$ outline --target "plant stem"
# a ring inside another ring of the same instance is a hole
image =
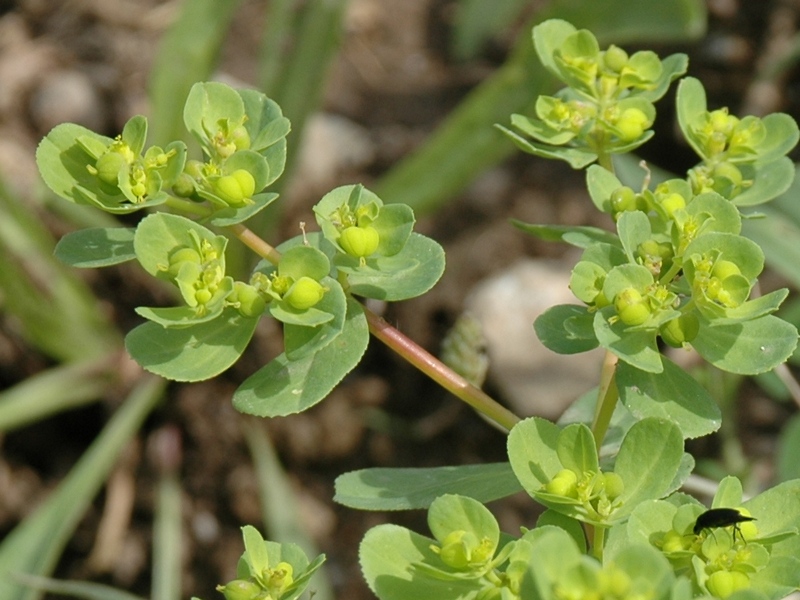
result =
[[[521,419],[499,404],[479,388],[475,386],[459,375],[377,315],[365,308],[365,312],[371,333],[407,361],[457,397],[505,429],[509,430]]]
[[[596,526],[593,528],[594,532],[592,546],[592,555],[596,558],[601,562],[603,558],[603,551],[605,534],[606,528],[604,527]]]
[[[595,439],[596,448],[599,450],[606,434],[618,399],[618,391],[615,380],[616,367],[618,360],[617,356],[607,350],[603,363],[600,378],[600,384],[598,392],[598,402],[592,427],[592,431]]]
[[[363,307],[368,322],[370,333],[407,361],[457,397],[508,431],[521,419],[504,407],[479,388],[469,382],[367,308]],[[229,228],[238,239],[260,256],[277,265],[280,259],[280,253],[274,248],[243,225],[237,223]]]
[[[205,206],[196,203],[189,200],[186,200],[170,196],[165,203],[167,206],[180,212],[205,217],[209,215],[210,213],[209,209]]]
[[[279,252],[273,247],[246,227],[240,224],[234,224],[229,227],[233,234],[243,243],[257,254],[268,261],[277,266],[281,256]]]

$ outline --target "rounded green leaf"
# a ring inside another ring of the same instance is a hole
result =
[[[610,200],[611,194],[623,186],[622,182],[612,173],[603,167],[596,165],[592,165],[587,168],[586,175],[587,187],[591,198],[596,207],[602,212],[609,214],[612,212]]]
[[[683,434],[673,422],[656,418],[646,418],[633,425],[624,438],[615,462],[614,470],[624,481],[624,490],[620,499],[623,504],[613,515],[615,520],[629,515],[637,505],[645,500],[661,498],[669,492],[671,484],[680,466],[683,455]]]
[[[444,272],[445,262],[444,250],[437,242],[420,234],[412,233],[401,252],[392,256],[384,256],[374,255],[366,260],[362,266],[358,258],[338,254],[333,261],[339,271],[346,274],[350,292],[365,297],[389,301],[397,301],[415,297],[425,293],[434,286]]]
[[[703,140],[698,137],[695,132],[697,128],[701,126],[707,109],[707,103],[705,91],[700,81],[692,77],[686,77],[679,83],[676,95],[678,122],[684,137],[698,155],[705,159]]]
[[[525,490],[530,494],[539,490],[551,480],[563,468],[556,450],[561,429],[553,423],[538,417],[532,417],[524,420],[514,426],[509,434],[507,443],[509,459],[513,470],[517,478]]]
[[[381,468],[365,469],[344,474],[336,478],[336,493],[334,499],[337,503],[353,508],[364,510],[402,510],[428,508],[437,497],[447,493],[468,496],[482,502],[489,502],[521,491],[520,485],[508,463],[483,464],[422,468]]]
[[[379,244],[376,252],[383,256],[392,256],[402,251],[412,232],[415,221],[413,210],[406,204],[390,204],[381,207],[378,217],[372,222],[372,226],[376,229],[379,235]]]
[[[183,117],[187,129],[200,143],[206,151],[213,154],[211,139],[219,131],[220,122],[241,123],[244,119],[245,114],[242,99],[234,89],[224,84],[216,82],[195,83],[190,91],[185,104]]]
[[[534,323],[534,328],[539,339],[545,347],[560,354],[575,354],[588,351],[597,347],[599,343],[594,332],[593,325],[594,316],[585,306],[569,305],[558,305],[548,309],[537,318]]]
[[[572,424],[564,428],[558,436],[557,449],[557,455],[563,467],[579,474],[587,472],[592,472],[596,473],[600,471],[595,440],[590,429],[585,424]]]
[[[475,580],[441,579],[427,574],[418,567],[422,565],[443,565],[438,554],[431,550],[434,540],[420,535],[398,525],[384,524],[370,529],[363,538],[359,548],[359,560],[365,580],[372,591],[383,600],[407,600],[411,598],[446,600],[464,600],[473,596],[482,587]]]
[[[715,325],[701,316],[701,326],[698,334],[691,344],[703,358],[722,370],[745,375],[752,375],[768,371],[783,363],[795,350],[798,340],[798,333],[795,326],[773,315],[767,315],[748,321]]]
[[[594,330],[600,345],[612,352],[626,362],[644,371],[655,373],[659,373],[663,371],[661,356],[656,343],[657,330],[653,329],[633,329],[618,321],[612,323],[608,320],[617,315],[614,306],[609,306],[597,311],[594,318]]]
[[[136,258],[133,243],[135,230],[131,228],[115,227],[111,228],[90,228],[67,233],[60,239],[55,248],[54,254],[61,261],[71,266],[83,268],[92,268],[108,266],[125,262]]]
[[[200,381],[212,378],[224,371],[236,362],[248,344],[254,332],[258,318],[245,318],[235,309],[227,307],[221,316],[211,321],[185,327],[167,329],[156,323],[148,322],[133,329],[125,338],[125,346],[132,358],[146,370],[175,381]]]
[[[454,531],[462,530],[474,534],[478,540],[488,537],[495,549],[498,545],[500,537],[500,530],[497,521],[491,512],[480,502],[469,497],[452,494],[445,494],[434,500],[429,509],[427,521],[430,529],[436,539],[441,541]]]
[[[369,341],[369,330],[363,310],[356,300],[349,299],[346,322],[340,335],[319,350],[296,360],[290,360],[284,352],[247,379],[236,391],[233,398],[234,407],[241,412],[258,416],[283,416],[300,412],[323,400],[338,383],[360,362]]]
[[[671,421],[679,426],[684,438],[695,438],[712,433],[718,429],[721,423],[721,417],[718,405],[705,388],[701,385],[685,371],[666,358],[662,357],[664,369],[661,373],[644,372],[624,362],[618,365],[616,373],[616,381],[621,402],[638,418],[657,417]]]

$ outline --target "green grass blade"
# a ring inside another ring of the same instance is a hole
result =
[[[140,597],[107,585],[90,582],[78,581],[69,581],[24,575],[16,579],[34,589],[64,597],[72,597],[87,600],[146,600]]]
[[[263,518],[269,539],[273,541],[296,544],[304,551],[311,561],[320,553],[308,535],[295,509],[297,501],[265,430],[256,422],[251,419],[242,420],[242,426],[254,465],[259,487]],[[310,587],[314,592],[314,600],[330,600],[334,598],[332,588],[323,568],[316,573]]]
[[[163,380],[155,378],[146,378],[131,394],[52,495],[6,537],[0,545],[0,597],[4,600],[34,600],[39,597],[39,592],[14,582],[14,574],[50,575],[63,550],[92,500],[104,482],[122,450],[136,433],[144,420],[160,399],[165,385]]]
[[[182,531],[181,489],[175,468],[167,468],[159,479],[157,493],[156,516],[154,528],[153,557],[153,580],[151,600],[181,600]]]
[[[112,356],[55,367],[35,375],[0,393],[0,431],[7,432],[67,410],[98,400],[116,378],[116,356]]]
[[[207,79],[215,67],[219,53],[231,20],[242,0],[184,0],[182,13],[164,37],[154,64],[151,76],[149,93],[151,104],[150,138],[152,143],[163,145],[174,140],[185,139],[183,120],[183,107],[192,84]]]
[[[107,356],[120,346],[121,341],[116,331],[108,321],[104,319],[96,301],[88,287],[52,255],[55,244],[53,237],[30,207],[17,198],[13,198],[0,183],[0,292],[3,309],[17,318],[27,342],[50,357],[65,361],[79,361],[94,357]]]

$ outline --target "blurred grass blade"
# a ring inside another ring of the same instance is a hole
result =
[[[162,379],[147,377],[133,391],[53,494],[11,532],[0,545],[0,597],[4,600],[34,600],[40,597],[39,591],[14,583],[14,574],[50,575],[63,550],[92,500],[106,479],[121,451],[138,431],[144,420],[161,398],[165,384]]]
[[[317,109],[320,103],[328,68],[338,49],[341,38],[342,22],[347,0],[309,0],[298,14],[293,24],[291,49],[289,53],[267,56],[267,52],[272,50],[275,43],[285,41],[286,32],[278,33],[281,37],[277,40],[273,38],[265,39],[262,55],[263,64],[261,74],[264,78],[260,83],[263,91],[281,106],[284,114],[292,122],[292,132],[288,147],[287,165],[291,164],[293,149],[297,150],[303,126],[308,116]],[[283,12],[277,16],[283,27],[290,22],[287,8],[279,6]],[[267,34],[275,35],[269,28]]]
[[[75,361],[108,355],[121,346],[121,341],[115,329],[103,317],[96,300],[89,289],[65,266],[52,256],[55,241],[33,210],[20,200],[12,197],[0,182],[0,294],[4,311],[15,316],[27,341],[40,351],[61,361]]]
[[[118,355],[110,355],[102,358],[52,368],[37,374],[0,393],[0,431],[6,432],[49,417],[61,412],[98,400],[108,389],[110,384],[116,380],[115,374]]]
[[[153,578],[151,600],[181,600],[181,577],[183,560],[181,490],[178,474],[180,463],[180,438],[177,429],[165,428],[156,432],[153,439],[158,469],[161,473],[158,481],[153,538]]]
[[[494,36],[501,32],[518,18],[522,10],[530,5],[529,0],[496,0],[490,3],[483,0],[461,0],[457,7],[453,31],[451,50],[453,57],[459,60],[466,60],[476,57],[484,44]]]
[[[537,96],[556,89],[555,81],[539,66],[529,35],[520,35],[505,64],[490,78],[473,90],[437,129],[424,145],[386,174],[375,187],[378,194],[384,201],[407,203],[419,214],[431,212],[465,187],[482,172],[514,152],[514,146],[492,125],[507,123],[512,113],[530,113]],[[548,18],[562,18],[570,20],[577,28],[590,28],[602,43],[644,41],[678,41],[697,38],[705,29],[705,5],[699,0],[643,0],[636,2],[625,0],[586,1],[558,0],[550,4],[547,10],[539,14],[527,28]]]
[[[307,118],[319,108],[328,69],[338,50],[341,38],[343,18],[347,0],[308,0],[298,9],[295,1],[277,0],[270,3],[267,24],[260,57],[259,86],[264,93],[280,105],[283,113],[290,120],[292,130],[287,139],[287,155],[284,175],[269,189],[279,193],[290,180],[293,166],[301,146],[302,135]],[[232,273],[246,273],[252,268],[253,254],[241,244],[233,244],[228,249],[226,260]],[[249,228],[266,238],[279,217],[280,205],[276,203],[249,220]]]
[[[297,544],[307,555],[310,561],[320,554],[318,549],[307,533],[296,510],[297,500],[269,439],[267,434],[257,421],[250,419],[242,419],[242,427],[254,464],[259,488],[262,511],[268,539],[276,542]],[[334,600],[333,590],[323,568],[315,574],[310,589],[314,590],[314,600]]]
[[[72,597],[87,600],[145,600],[145,599],[110,586],[91,582],[75,581],[69,581],[26,575],[16,577],[20,582],[34,589],[64,597]]]
[[[242,0],[185,0],[179,18],[170,28],[163,39],[153,66],[150,82],[149,96],[151,103],[150,138],[152,143],[162,145],[174,140],[185,139],[183,120],[183,107],[192,84],[209,78],[215,67],[219,53],[231,20]]]
[[[291,45],[293,34],[293,7],[296,0],[273,0],[269,3],[267,20],[264,30],[264,35],[260,52],[258,81],[260,88],[268,94],[276,88],[276,83],[282,75],[284,63],[284,50]]]

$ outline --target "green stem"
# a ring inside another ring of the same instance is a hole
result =
[[[521,419],[498,403],[479,388],[469,382],[459,375],[377,315],[365,308],[365,312],[371,333],[407,361],[457,397],[505,429],[509,430]]]
[[[603,151],[604,152],[598,152],[598,164],[606,169],[612,173],[614,173],[614,167],[612,159],[612,155],[608,153]]]
[[[595,526],[593,529],[592,555],[596,558],[602,563],[604,542],[606,528],[604,527]]]
[[[596,448],[599,450],[606,434],[618,399],[618,391],[615,380],[616,367],[618,360],[617,356],[607,350],[603,363],[600,378],[600,384],[598,392],[598,402],[592,427],[592,431],[595,439]]]
[[[202,204],[198,204],[189,200],[186,200],[170,196],[165,203],[169,207],[179,212],[195,215],[202,217],[206,217],[211,214],[208,208]]]
[[[369,309],[363,307],[372,335],[385,344],[408,362],[460,399],[508,431],[521,419],[501,405],[480,389],[456,373]],[[277,265],[280,259],[280,253],[274,248],[243,225],[237,223],[229,228],[238,239],[260,256]]]

